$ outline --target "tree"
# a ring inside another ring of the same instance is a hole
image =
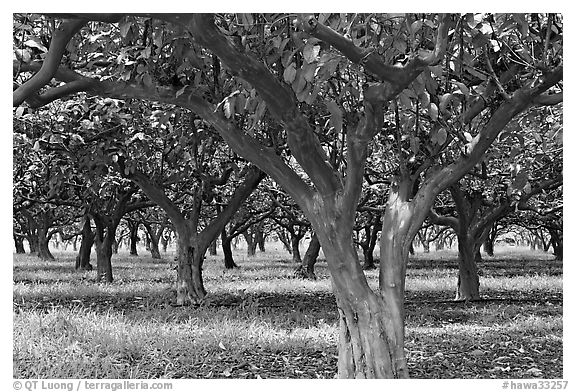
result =
[[[150,65],[139,68],[137,62],[109,68],[111,78],[101,78],[106,72],[78,72],[62,64],[62,55],[71,38],[90,20],[119,24],[126,40],[142,42],[138,20],[122,15],[68,15],[54,34],[43,64],[33,60],[16,62],[16,70],[37,72],[13,92],[14,107],[25,101],[37,106],[77,91],[123,99],[134,98],[164,102],[189,109],[209,123],[235,152],[268,173],[292,197],[309,220],[326,256],[340,317],[338,373],[340,377],[408,377],[404,348],[404,283],[408,249],[438,194],[474,168],[505,126],[515,116],[535,104],[554,104],[561,101],[562,61],[562,21],[560,15],[538,15],[528,20],[525,15],[340,15],[298,16],[298,32],[285,15],[223,15],[203,14],[153,15],[159,29],[171,25],[171,31],[185,32],[187,52],[148,51],[151,33],[141,50]],[[399,167],[393,176],[382,223],[379,294],[369,288],[352,241],[354,220],[370,145],[378,134],[389,140],[390,151]],[[298,163],[299,169],[293,169],[273,146],[273,139],[256,132],[264,110],[283,128],[292,159]],[[215,98],[206,79],[191,77],[188,64],[208,65],[208,76],[222,75],[221,61],[232,77],[224,99]],[[171,84],[150,72],[150,66],[156,71],[166,64],[184,73],[184,84]],[[330,159],[317,135],[326,128],[339,137],[331,150],[337,159]],[[89,44],[82,39],[68,65],[83,64]],[[441,161],[440,153],[452,143],[462,145],[462,153]],[[330,85],[330,78],[343,79],[348,87],[342,95]],[[123,42],[118,39],[99,52],[104,59]],[[54,77],[65,84],[38,93]],[[465,130],[470,123],[481,123],[467,141]],[[408,59],[404,66],[393,66],[399,54]],[[538,51],[530,51],[527,37],[534,38]],[[220,61],[206,62],[206,50]]]

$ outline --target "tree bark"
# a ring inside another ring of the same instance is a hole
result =
[[[384,299],[375,293],[369,288],[351,238],[346,231],[333,226],[325,229],[317,224],[313,226],[317,233],[329,266],[340,319],[339,335],[338,378],[392,378],[407,377],[408,374],[403,352],[403,340],[397,340],[395,323]],[[334,223],[338,219],[334,215]],[[396,355],[401,351],[401,356]]]
[[[216,256],[217,254],[217,241],[215,240],[210,244],[209,249],[209,254],[213,256]]]
[[[489,256],[492,257],[494,256],[494,238],[493,238],[490,236],[488,236],[484,242],[483,248],[485,253]]]
[[[149,241],[149,250],[151,254],[152,259],[161,259],[159,248],[159,242],[162,237],[162,233],[164,230],[164,226],[160,226],[157,232],[155,232],[151,224],[143,221],[143,225],[147,233]]]
[[[137,245],[138,240],[139,242],[138,231],[138,222],[128,221],[129,233],[130,255],[133,256],[138,256]]]
[[[96,259],[97,269],[96,281],[100,282],[103,280],[108,283],[113,282],[113,276],[111,260],[113,252],[113,244],[115,236],[116,226],[112,223],[105,223],[103,219],[95,215],[92,217],[96,226],[96,232],[94,240],[95,244],[97,261]]]
[[[555,257],[556,260],[562,261],[563,259],[563,241],[562,232],[563,231],[550,228],[549,227],[549,231],[551,238],[550,242],[551,242],[553,249],[553,253]]]
[[[75,269],[80,270],[92,270],[93,266],[90,264],[91,248],[94,243],[94,239],[95,235],[92,231],[90,223],[90,219],[88,216],[84,216],[84,222],[82,228],[82,237],[79,252],[76,259]]]
[[[314,267],[318,257],[321,246],[316,234],[313,234],[301,264],[295,269],[295,274],[304,278],[316,280],[317,279],[314,271]]]
[[[176,227],[178,238],[178,256],[177,279],[176,283],[177,287],[176,300],[177,305],[199,304],[203,300],[207,293],[203,284],[202,269],[203,259],[208,243],[203,249],[199,249],[197,241],[193,241],[190,234],[189,229],[183,229]]]
[[[38,247],[39,249],[37,231],[32,232],[34,233],[30,233],[27,235],[27,239],[29,246],[30,250],[30,254],[38,254]]]
[[[250,257],[254,257],[256,252],[257,243],[254,239],[252,232],[248,229],[247,231],[243,233],[243,235],[247,244],[247,256]]]
[[[231,244],[233,237],[227,235],[225,229],[223,229],[221,235],[222,249],[224,257],[224,265],[226,269],[238,268],[238,265],[234,262],[231,246]]]
[[[13,235],[15,250],[17,254],[25,254],[25,251],[23,239],[22,237],[17,235]]]
[[[38,257],[43,260],[55,260],[55,259],[51,252],[49,248],[49,243],[51,235],[49,233],[48,228],[41,224],[38,228]]]
[[[290,236],[290,240],[292,252],[292,262],[296,264],[302,264],[302,260],[299,248],[301,237],[297,236],[298,235],[291,234]]]
[[[285,229],[278,229],[277,234],[278,238],[283,245],[284,249],[290,254],[292,254],[292,250],[288,236],[286,235],[286,231],[283,230]]]
[[[456,295],[455,300],[459,301],[474,300],[480,299],[479,290],[479,279],[477,267],[477,254],[479,253],[480,245],[472,239],[469,238],[467,234],[463,233],[458,235],[459,267],[459,271]]]

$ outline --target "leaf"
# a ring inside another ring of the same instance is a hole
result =
[[[446,142],[447,138],[447,132],[444,128],[440,128],[442,129],[439,129],[436,135],[436,140],[437,144],[442,145]]]
[[[401,92],[398,97],[403,107],[408,108],[408,109],[412,107],[412,102],[408,95],[407,96],[406,90],[405,90]]]
[[[429,112],[430,118],[431,116],[432,121],[436,121],[438,117],[438,108],[435,103],[430,103]]]
[[[340,133],[342,130],[342,112],[336,102],[335,102],[331,100],[326,103],[327,108],[331,115],[330,118],[331,123],[335,130]]]
[[[230,377],[232,374],[232,370],[231,368],[227,368],[221,373],[226,377]]]
[[[222,350],[227,350],[227,348],[223,345],[224,344],[220,341],[218,345]]]
[[[176,92],[176,98],[177,98],[184,93],[185,89],[189,86],[187,85],[185,86]]]
[[[49,51],[48,50],[44,45],[39,42],[38,43],[38,38],[34,37],[24,42],[24,45],[28,47],[36,48],[45,53],[45,52]]]
[[[231,98],[226,99],[223,105],[223,108],[225,116],[229,119],[229,118],[233,117],[235,111],[234,106],[236,98],[235,97],[231,97]]]
[[[447,107],[452,101],[454,97],[452,94],[448,93],[445,93],[440,99],[440,101],[439,108],[442,113],[446,113],[447,111]]]
[[[428,107],[430,104],[430,98],[429,94],[425,91],[424,91],[420,93],[419,96],[421,102],[421,106],[424,107]]]
[[[423,21],[422,20],[418,20],[414,22],[413,22],[411,26],[411,33],[414,34],[422,27],[423,23]]]
[[[515,177],[511,185],[512,188],[517,190],[521,190],[525,187],[528,182],[528,178],[529,178],[527,171],[525,169],[521,169]]]
[[[40,143],[38,140],[34,143],[33,150],[35,151],[39,151],[40,149]]]
[[[131,26],[131,22],[127,21],[128,20],[123,20],[119,25],[120,31],[120,35],[125,39]]]
[[[312,64],[307,64],[302,67],[303,78],[308,82],[312,82],[313,81],[316,68],[316,64],[314,63]]]
[[[468,132],[464,132],[464,136],[467,142],[471,142],[473,138],[472,137],[470,133]]]
[[[291,62],[288,66],[284,71],[283,77],[286,82],[291,84],[295,79],[296,75],[296,70],[295,63]]]
[[[470,92],[467,86],[462,83],[458,82],[455,82],[455,83],[458,87],[460,91],[464,94],[466,98],[468,98],[470,94]]]
[[[438,77],[442,77],[443,73],[443,69],[442,65],[438,65],[434,66],[429,66],[429,68],[432,73],[433,74]]]
[[[320,46],[319,45],[315,45],[313,46],[308,44],[304,47],[303,52],[303,56],[306,62],[310,64],[318,60],[318,55],[320,50]]]
[[[417,154],[419,149],[420,141],[421,140],[417,137],[411,137],[410,142],[411,152],[412,150],[413,154]]]
[[[142,80],[145,86],[150,88],[154,87],[153,83],[152,78],[149,73],[145,73],[142,78]]]

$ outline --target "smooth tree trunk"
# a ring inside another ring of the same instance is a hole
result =
[[[221,234],[222,249],[224,257],[224,265],[226,269],[231,269],[240,267],[234,262],[232,251],[231,245],[233,237],[228,237],[224,229]]]
[[[493,257],[494,255],[494,239],[489,236],[488,236],[484,242],[483,247],[484,251],[488,256]]]
[[[314,269],[319,253],[321,247],[317,235],[313,234],[301,264],[296,268],[295,273],[296,275],[307,279],[311,279],[316,280],[317,278],[315,274]]]
[[[315,199],[307,215],[322,247],[332,279],[332,285],[339,313],[338,378],[408,378],[408,373],[403,344],[403,296],[397,297],[398,293],[403,293],[403,278],[401,269],[392,274],[395,278],[394,282],[389,282],[389,272],[385,277],[386,286],[380,288],[381,294],[375,293],[369,286],[353,240],[354,209],[337,198],[327,197],[320,200]]]
[[[163,234],[160,239],[160,241],[162,248],[162,252],[165,253],[167,252],[167,247],[169,243],[170,236],[170,232]]]
[[[190,212],[190,217],[186,218],[183,213],[175,203],[167,197],[163,189],[151,181],[145,174],[138,172],[132,174],[131,179],[142,189],[145,194],[165,211],[172,223],[177,236],[177,254],[175,258],[178,263],[176,283],[176,305],[183,305],[198,304],[202,302],[207,293],[204,287],[202,275],[202,267],[205,255],[211,243],[215,240],[238,209],[265,176],[263,172],[253,166],[247,170],[243,180],[236,188],[226,207],[199,232],[199,225],[202,195],[196,193],[194,205]]]
[[[90,263],[91,250],[94,243],[95,235],[92,231],[89,218],[85,216],[84,221],[82,228],[81,240],[79,252],[76,259],[75,269],[80,270],[91,270],[94,268]]]
[[[460,234],[458,237],[459,266],[457,288],[455,300],[459,301],[474,300],[480,299],[479,290],[479,280],[477,264],[480,245],[470,238],[465,234]]]
[[[254,240],[256,244],[257,249],[262,252],[265,252],[265,238],[263,228],[263,221],[261,221],[253,226],[254,234]]]
[[[163,226],[160,227],[156,233],[151,224],[144,222],[143,221],[143,225],[146,231],[148,240],[149,248],[148,250],[150,251],[152,259],[161,259],[159,248],[159,242],[162,237],[162,233],[164,230]]]
[[[377,240],[377,235],[380,229],[378,224],[365,227],[365,233],[366,239],[360,243],[363,252],[364,260],[363,268],[366,270],[375,269],[376,265],[374,259],[373,254]]]
[[[184,229],[176,227],[177,237],[177,253],[178,261],[176,285],[177,289],[176,296],[176,301],[177,305],[199,304],[203,300],[207,293],[204,287],[202,273],[203,258],[209,244],[205,244],[204,249],[199,249],[197,241],[193,241],[189,228]]]
[[[129,229],[129,245],[130,253],[128,253],[132,256],[138,256],[137,245],[138,240],[139,242],[138,231],[138,223],[136,222],[130,222],[128,223]]]
[[[108,283],[113,282],[113,277],[111,260],[113,252],[112,248],[113,242],[114,230],[109,227],[99,233],[96,234],[95,238],[96,258],[97,270],[96,281],[99,282],[104,281]]]
[[[284,249],[290,254],[292,254],[292,249],[290,243],[290,241],[284,230],[280,230],[282,231],[278,231],[277,234],[278,238],[283,245]]]
[[[13,235],[15,250],[17,254],[25,254],[24,242],[22,237],[17,235]]]
[[[247,231],[243,233],[243,235],[247,244],[247,256],[250,257],[254,257],[256,252],[257,244],[255,240],[253,235],[250,230],[247,230]]]
[[[552,245],[553,249],[553,253],[555,257],[556,260],[562,261],[563,259],[563,239],[562,232],[561,230],[553,229],[549,229],[550,237],[550,242]]]
[[[292,262],[296,264],[301,264],[302,262],[301,253],[300,255],[299,245],[302,237],[296,236],[298,235],[291,234],[290,239],[291,246],[292,252]]]
[[[209,250],[209,254],[212,256],[216,256],[217,254],[217,242],[215,239],[210,245]]]
[[[258,238],[257,239],[258,248],[260,252],[266,252],[265,241],[265,237],[261,231],[260,234]]]
[[[407,375],[407,368],[399,364],[403,361],[395,356],[397,344],[403,345],[402,341],[398,342],[395,336],[394,324],[390,319],[390,314],[382,297],[374,293],[368,285],[351,237],[346,231],[333,227],[327,230],[323,230],[321,225],[315,225],[315,229],[322,245],[332,277],[332,284],[337,304],[340,321],[338,351],[338,378],[395,378]]]
[[[426,239],[422,239],[421,241],[423,248],[423,253],[430,253],[430,242]]]
[[[51,235],[49,233],[47,227],[40,226],[38,229],[38,257],[43,260],[55,260],[55,259],[51,252],[49,248],[49,244]]]

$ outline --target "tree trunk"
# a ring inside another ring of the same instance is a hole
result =
[[[128,224],[130,232],[129,233],[130,253],[128,253],[132,256],[138,256],[137,245],[138,240],[139,242],[138,231],[138,223],[136,222],[131,223],[129,222]]]
[[[112,250],[113,254],[118,254],[119,247],[119,243],[118,240],[114,239],[112,242]]]
[[[232,237],[230,237],[226,236],[224,230],[222,233],[222,249],[224,257],[224,265],[226,269],[229,269],[238,268],[238,265],[234,261],[231,247]]]
[[[50,237],[48,233],[48,229],[44,227],[38,227],[38,257],[43,260],[56,260],[50,251],[49,246]]]
[[[379,282],[380,294],[384,301],[387,321],[389,325],[387,334],[390,345],[389,349],[395,378],[408,378],[408,371],[404,348],[404,338],[405,334],[404,319],[404,301],[406,266],[408,262],[409,253],[413,252],[413,241],[420,227],[413,228],[411,221],[414,217],[414,211],[408,200],[411,190],[411,184],[408,180],[391,186],[382,222],[382,230],[380,238],[380,261]]]
[[[213,256],[216,256],[217,254],[217,241],[215,240],[210,244],[209,249],[209,254]]]
[[[423,247],[423,253],[430,253],[430,243],[427,239],[423,239],[421,240]]]
[[[158,238],[152,238],[152,236],[150,236],[150,251],[152,259],[161,259],[161,257],[158,244]]]
[[[112,255],[113,233],[110,232],[110,228],[106,228],[106,233],[102,232],[100,235],[96,234],[95,240],[97,260],[97,272],[96,281],[100,282],[103,280],[108,283],[113,282],[113,277],[111,259]]]
[[[159,242],[162,237],[162,233],[164,229],[163,225],[159,228],[158,232],[155,232],[151,224],[144,222],[143,221],[143,225],[146,231],[147,237],[147,241],[149,245],[148,251],[150,251],[152,259],[161,259],[159,248]]]
[[[362,248],[364,258],[364,262],[363,266],[364,270],[369,270],[376,269],[376,265],[375,264],[372,250],[367,246],[361,246]]]
[[[197,245],[192,240],[188,230],[177,229],[178,237],[178,248],[177,252],[178,258],[176,303],[183,306],[191,304],[198,304],[203,300],[207,293],[203,285],[202,270],[202,265],[204,250],[198,249]]]
[[[283,230],[277,232],[278,239],[280,240],[284,247],[286,251],[288,251],[289,254],[292,254],[292,249],[290,245],[290,241],[288,237],[286,236],[286,232]]]
[[[561,261],[563,260],[563,241],[562,232],[561,230],[549,229],[550,237],[550,243],[552,244],[553,250],[553,254],[555,255],[555,259]]]
[[[243,235],[247,244],[247,257],[251,257],[255,256],[256,250],[257,245],[251,232],[247,231],[243,233]]]
[[[336,298],[340,321],[338,351],[338,378],[406,378],[408,374],[404,352],[402,306],[399,312],[396,298],[391,303],[388,283],[380,289],[381,295],[374,292],[369,286],[353,242],[354,208],[343,201],[355,202],[349,198],[342,201],[337,197],[325,197],[320,200],[315,199],[306,212],[323,250],[331,276],[332,287]],[[403,293],[403,276],[398,275],[399,282],[393,286]],[[399,299],[401,307],[403,299],[403,294]]]
[[[494,240],[496,239],[489,235],[484,242],[483,248],[485,253],[489,256],[492,257],[494,256]]]
[[[19,236],[15,235],[13,235],[14,242],[15,246],[15,250],[17,254],[25,254],[25,250],[24,245],[23,238]]]
[[[260,234],[258,238],[257,237],[257,242],[259,251],[264,253],[266,251],[265,246],[265,237],[261,231]]]
[[[38,237],[36,232],[27,235],[27,238],[30,250],[30,254],[38,254]]]
[[[363,252],[364,260],[364,264],[363,266],[365,270],[375,269],[376,267],[374,260],[373,254],[377,240],[377,236],[379,229],[379,224],[375,224],[365,228],[365,234],[368,240],[361,244]],[[379,215],[377,218],[380,219]]]
[[[295,269],[295,274],[304,278],[316,280],[316,276],[314,271],[314,267],[318,257],[320,249],[320,243],[316,234],[313,234],[301,264]]]
[[[90,263],[91,249],[94,242],[94,234],[91,229],[90,223],[90,219],[85,216],[84,221],[82,228],[82,238],[79,252],[76,259],[75,269],[80,270],[92,270],[93,268]]]
[[[315,225],[314,229],[317,232],[332,275],[332,285],[336,298],[340,320],[339,335],[338,378],[388,378],[407,377],[407,370],[403,354],[400,359],[395,355],[398,351],[397,344],[403,350],[403,340],[398,341],[395,336],[394,323],[390,319],[391,314],[383,298],[373,292],[368,285],[351,238],[346,231],[333,227],[323,232],[323,225]]]
[[[477,261],[480,245],[476,243],[465,234],[459,234],[458,238],[459,264],[459,271],[456,296],[455,300],[459,301],[470,300],[476,300],[480,299],[479,292],[479,278],[477,268]]]
[[[296,264],[302,264],[301,253],[300,255],[299,246],[301,238],[302,237],[296,236],[298,235],[291,234],[290,239],[291,243],[292,255],[292,262]]]

